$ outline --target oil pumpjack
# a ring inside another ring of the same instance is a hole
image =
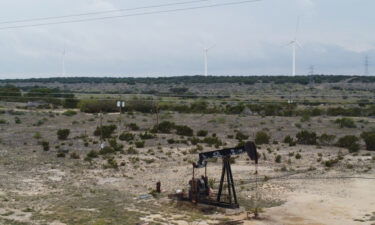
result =
[[[178,197],[183,200],[188,200],[192,202],[197,203],[211,205],[220,207],[225,208],[239,208],[231,166],[231,156],[247,153],[251,160],[255,161],[255,164],[258,164],[258,155],[256,145],[252,142],[247,142],[245,145],[238,147],[224,149],[201,153],[199,155],[199,159],[197,163],[193,163],[193,173],[192,178],[189,182],[189,194],[185,197],[183,193]],[[210,186],[207,175],[207,160],[211,159],[214,158],[222,158],[223,163],[221,176],[219,188],[217,192],[213,191]],[[200,178],[195,177],[195,170],[200,168],[205,168],[205,175]],[[227,195],[223,194],[225,188],[227,188]]]

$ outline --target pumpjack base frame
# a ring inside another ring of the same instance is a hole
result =
[[[218,202],[214,200],[206,199],[202,199],[199,201],[195,203],[198,204],[213,206],[228,209],[238,209],[240,208],[239,204],[232,204],[225,202]],[[192,202],[191,199],[183,197],[184,198],[182,198],[177,199],[181,201]]]
[[[225,202],[221,202],[206,200],[202,200],[204,201],[200,201],[197,203],[202,204],[209,205],[218,207],[223,208],[232,209],[236,209],[240,208],[239,204],[232,204]]]

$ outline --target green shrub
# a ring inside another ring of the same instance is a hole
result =
[[[21,124],[22,123],[19,117],[15,117],[15,123],[17,124]]]
[[[103,128],[101,128],[98,126],[94,132],[94,135],[97,136],[101,136],[101,134],[104,139],[106,138],[110,138],[113,133],[117,128],[117,126],[112,124],[113,125],[105,125],[101,127]]]
[[[208,144],[210,146],[214,145],[215,146],[221,146],[223,144],[221,140],[217,137],[206,137],[201,141],[204,143]]]
[[[173,144],[177,142],[172,138],[170,139],[169,139],[166,141],[170,144]]]
[[[49,151],[50,149],[49,142],[48,141],[44,141],[42,142],[41,143],[41,144],[43,148],[44,151]]]
[[[341,137],[336,144],[339,147],[346,148],[351,152],[355,152],[359,150],[359,144],[357,143],[359,140],[359,138],[355,136],[351,135],[346,135],[348,136]]]
[[[276,164],[277,163],[281,163],[281,159],[282,159],[281,155],[277,155],[275,159]]]
[[[63,152],[58,152],[57,155],[58,158],[64,158],[65,157],[65,153]]]
[[[317,136],[315,132],[311,132],[305,130],[298,132],[296,136],[297,140],[297,143],[305,145],[313,145],[317,144]]]
[[[339,162],[339,159],[337,158],[335,159],[333,159],[325,161],[324,163],[326,167],[332,167]]]
[[[116,101],[114,100],[100,100],[90,99],[86,99],[84,100],[80,100],[80,103],[79,101],[78,106],[82,112],[91,113],[110,112],[118,112],[118,109],[116,105]]]
[[[109,144],[112,149],[117,152],[122,151],[124,146],[122,144],[118,144],[116,139],[114,138],[113,138],[109,140]]]
[[[109,146],[106,146],[98,152],[100,153],[98,154],[103,155],[112,154],[116,152],[114,148],[113,150],[113,148]]]
[[[138,154],[138,151],[132,147],[129,147],[126,152],[126,154],[134,154],[132,155],[137,154]]]
[[[269,144],[270,137],[267,133],[263,131],[260,131],[256,133],[255,143],[258,145],[267,144]]]
[[[141,128],[135,123],[131,123],[126,126],[128,127],[133,131],[137,131]]]
[[[97,151],[93,150],[91,150],[91,151],[87,153],[87,158],[97,158],[99,155]]]
[[[62,115],[69,116],[73,116],[77,114],[77,112],[73,110],[68,110],[64,112],[63,111]]]
[[[148,133],[147,131],[144,133],[139,134],[139,137],[143,140],[152,139],[156,137],[156,136],[150,133]]]
[[[319,139],[319,144],[327,146],[333,145],[332,144],[334,141],[336,137],[335,135],[330,135],[325,133],[323,134],[320,136],[319,135],[318,141]]]
[[[361,135],[361,137],[364,141],[366,144],[366,149],[370,151],[375,151],[375,132],[363,132]]]
[[[66,140],[68,137],[70,133],[70,130],[68,129],[59,129],[57,132],[57,136],[59,140]]]
[[[145,146],[145,142],[143,141],[136,141],[135,144],[136,147],[139,148],[143,148]]]
[[[289,135],[285,137],[283,141],[283,143],[286,143],[290,145],[288,146],[295,146],[296,144],[296,143],[293,138]]]
[[[202,137],[206,137],[208,133],[208,131],[206,130],[200,130],[197,132],[197,136]]]
[[[236,134],[235,138],[240,141],[245,140],[246,140],[250,137],[249,136],[244,134],[240,131],[237,131]]]
[[[297,153],[295,157],[297,159],[301,159],[302,158],[301,154]]]
[[[194,137],[193,137],[188,139],[192,145],[196,145],[202,141],[198,138]]]
[[[80,159],[80,155],[78,153],[74,152],[70,154],[70,158],[73,159]]]
[[[116,160],[115,161],[114,157],[109,157],[107,160],[107,164],[106,164],[102,167],[105,169],[118,169],[118,164]]]
[[[173,122],[165,121],[164,121],[159,124],[160,125],[155,125],[153,129],[151,129],[155,132],[162,133],[171,133],[172,129],[176,126],[175,125]]]
[[[310,121],[310,115],[309,114],[306,114],[302,115],[302,116],[300,120],[300,122],[303,122],[301,123],[306,122]]]
[[[124,133],[120,134],[119,138],[121,141],[125,141],[129,142],[133,140],[134,140],[135,136],[134,134],[126,132],[122,132]]]
[[[335,122],[337,124],[339,124],[340,128],[356,128],[356,126],[354,120],[350,118],[343,118],[339,119],[336,119]]]
[[[193,136],[193,129],[192,129],[189,127],[185,125],[177,125],[174,127],[176,130],[176,134],[184,136]]]

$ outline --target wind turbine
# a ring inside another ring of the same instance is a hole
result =
[[[288,45],[292,46],[292,56],[293,54],[292,61],[293,59],[292,68],[292,75],[295,76],[296,74],[296,51],[297,47],[302,48],[300,44],[297,39],[298,29],[299,31],[299,24],[300,20],[298,17],[297,21],[296,30],[294,38]]]
[[[204,47],[204,54],[205,70],[205,76],[208,76],[208,51],[216,46],[214,45],[211,46],[207,48],[208,47]]]
[[[65,77],[65,63],[66,49],[65,44],[63,49],[62,56],[62,77]]]

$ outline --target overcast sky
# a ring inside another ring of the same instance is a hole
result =
[[[364,59],[367,54],[370,59],[370,73],[375,74],[375,47],[375,0],[266,0],[247,4],[152,15],[120,18],[108,20],[17,29],[1,29],[8,26],[40,23],[40,21],[27,23],[9,24],[1,23],[7,21],[111,10],[188,1],[188,0],[21,0],[0,0],[0,7],[0,78],[51,77],[62,76],[62,51],[66,45],[66,76],[163,76],[204,74],[203,46],[217,45],[209,53],[209,75],[290,75],[292,66],[292,50],[287,44],[294,38],[297,19],[300,15],[300,29],[297,36],[302,46],[297,53],[297,74],[308,74],[310,65],[314,65],[316,74],[364,74]],[[199,3],[154,9],[97,15],[93,17],[129,14],[228,2],[233,2],[238,0],[212,0]],[[53,21],[71,20],[67,18]]]

